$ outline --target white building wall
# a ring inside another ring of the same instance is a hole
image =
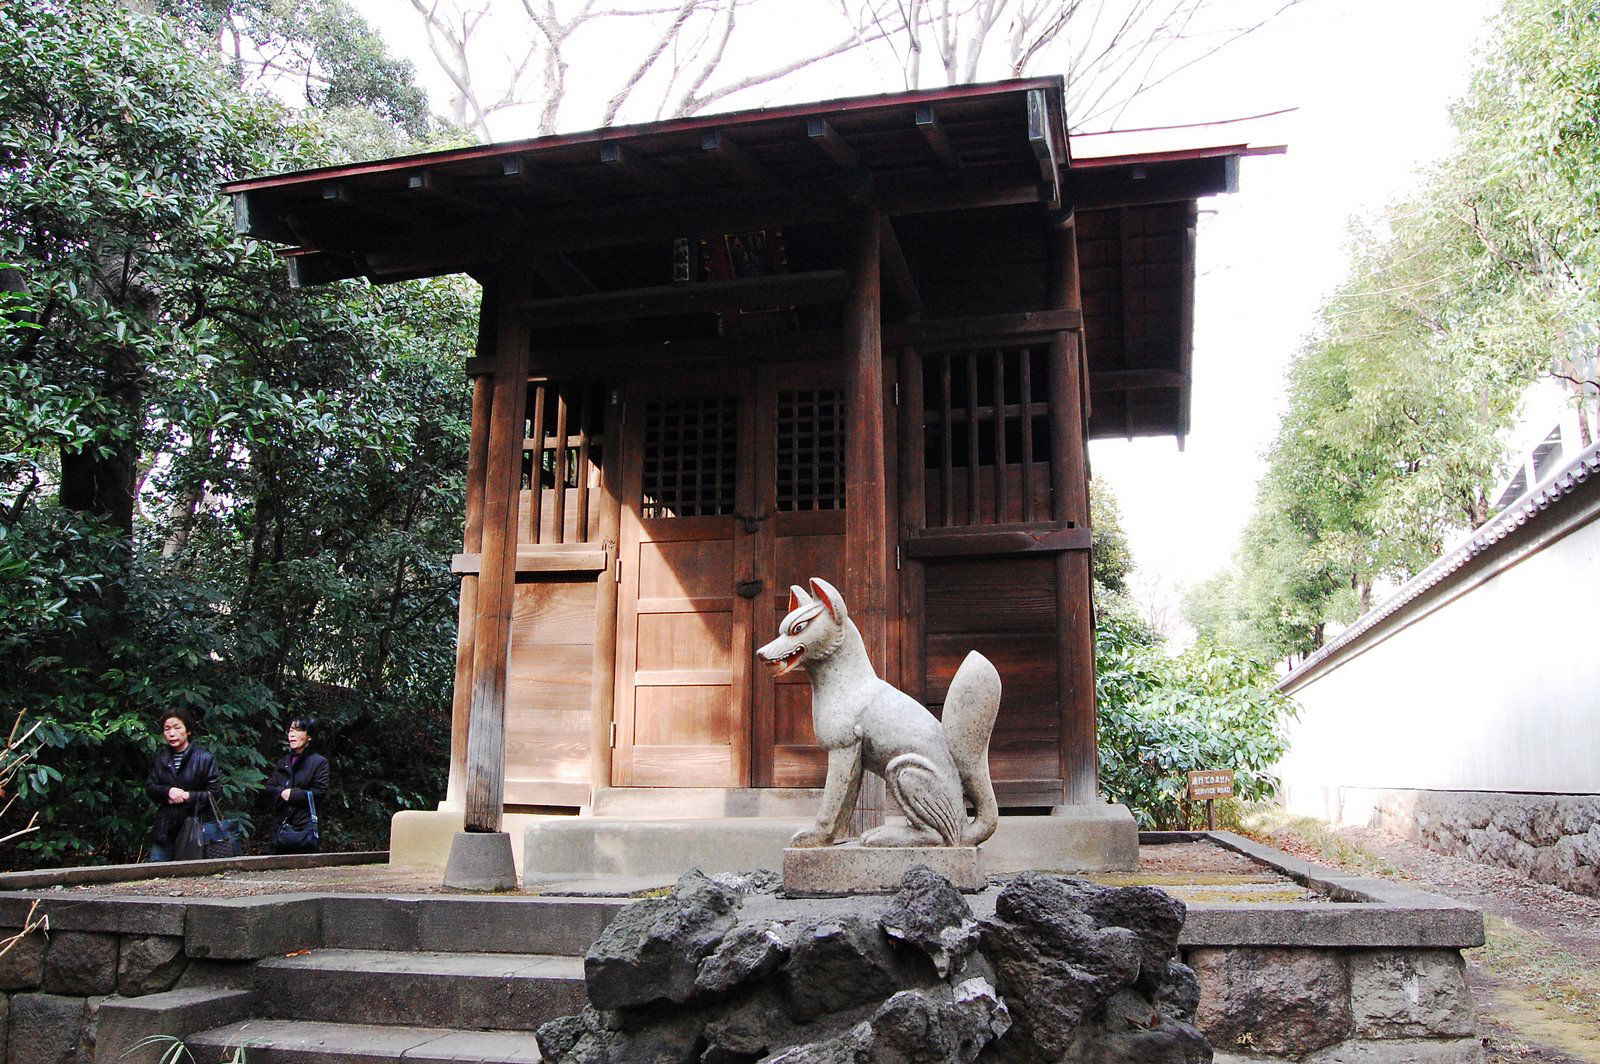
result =
[[[1340,788],[1401,789],[1600,794],[1600,520],[1593,520],[1432,610],[1411,616],[1402,627],[1357,639],[1341,658],[1300,684],[1291,676],[1284,686],[1304,709],[1281,769],[1292,810],[1340,820]]]

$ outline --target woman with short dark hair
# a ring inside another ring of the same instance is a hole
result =
[[[320,727],[314,717],[300,716],[289,721],[286,731],[289,753],[276,764],[266,786],[268,798],[281,823],[273,835],[273,852],[278,853],[320,852],[320,835],[310,838],[313,804],[325,797],[330,777],[329,764],[324,756],[310,749]]]
[[[213,799],[221,796],[218,769],[213,755],[190,742],[194,726],[193,718],[183,709],[171,709],[160,715],[156,722],[166,747],[155,755],[147,780],[146,792],[158,809],[150,838],[149,861],[160,862],[173,860],[177,835],[186,817],[202,814]]]

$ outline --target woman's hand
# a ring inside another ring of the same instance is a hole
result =
[[[190,799],[190,793],[178,787],[174,786],[168,790],[168,800],[170,804],[179,804],[186,802]]]
[[[291,792],[291,788],[286,788],[281,791],[281,799],[287,802],[290,798]]]

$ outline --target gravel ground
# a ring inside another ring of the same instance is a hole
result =
[[[1322,862],[1401,880],[1483,909],[1486,917],[1487,945],[1467,952],[1468,969],[1488,1064],[1600,1064],[1600,900],[1531,880],[1519,872],[1442,855],[1375,829],[1349,826],[1330,831],[1324,823],[1269,816],[1248,826],[1263,841]]]

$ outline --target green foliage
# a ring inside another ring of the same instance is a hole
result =
[[[1185,797],[1187,771],[1234,769],[1236,795],[1249,802],[1275,797],[1278,783],[1271,770],[1287,749],[1286,728],[1297,712],[1294,702],[1275,690],[1273,670],[1242,652],[1206,642],[1176,656],[1167,656],[1160,647],[1139,641],[1125,629],[1103,623],[1097,629],[1096,651],[1100,787],[1110,800],[1128,805],[1142,828],[1181,829],[1191,825],[1191,811]]]
[[[1448,542],[1490,518],[1489,495],[1505,467],[1505,440],[1527,386],[1548,375],[1570,387],[1587,441],[1597,405],[1596,359],[1600,309],[1594,266],[1600,245],[1600,171],[1594,167],[1600,109],[1600,19],[1592,4],[1569,0],[1507,0],[1470,91],[1455,111],[1456,147],[1427,173],[1417,193],[1391,206],[1376,226],[1353,233],[1351,274],[1329,301],[1287,374],[1289,405],[1269,454],[1255,512],[1239,549],[1236,569],[1190,594],[1187,617],[1202,634],[1234,639],[1269,657],[1308,653],[1321,645],[1325,624],[1349,621],[1368,606],[1375,583],[1404,581],[1438,556]]]
[[[1126,592],[1127,581],[1135,566],[1127,535],[1121,524],[1120,513],[1115,497],[1102,481],[1091,481],[1090,490],[1091,563],[1093,579],[1108,592]]]
[[[458,546],[470,390],[458,367],[473,343],[472,284],[453,281],[292,291],[272,250],[236,236],[216,184],[231,177],[316,164],[338,155],[349,110],[302,116],[244,90],[211,51],[194,49],[178,27],[108,0],[25,0],[0,9],[0,259],[15,265],[0,277],[0,561],[0,684],[5,707],[39,721],[45,747],[19,788],[48,827],[20,843],[28,863],[129,859],[142,849],[153,809],[140,788],[155,744],[151,718],[179,706],[198,717],[197,740],[219,757],[229,814],[248,821],[288,716],[316,714],[326,725],[322,748],[334,762],[335,790],[322,809],[331,845],[381,845],[392,812],[438,799],[446,761],[455,590],[447,559]]]

